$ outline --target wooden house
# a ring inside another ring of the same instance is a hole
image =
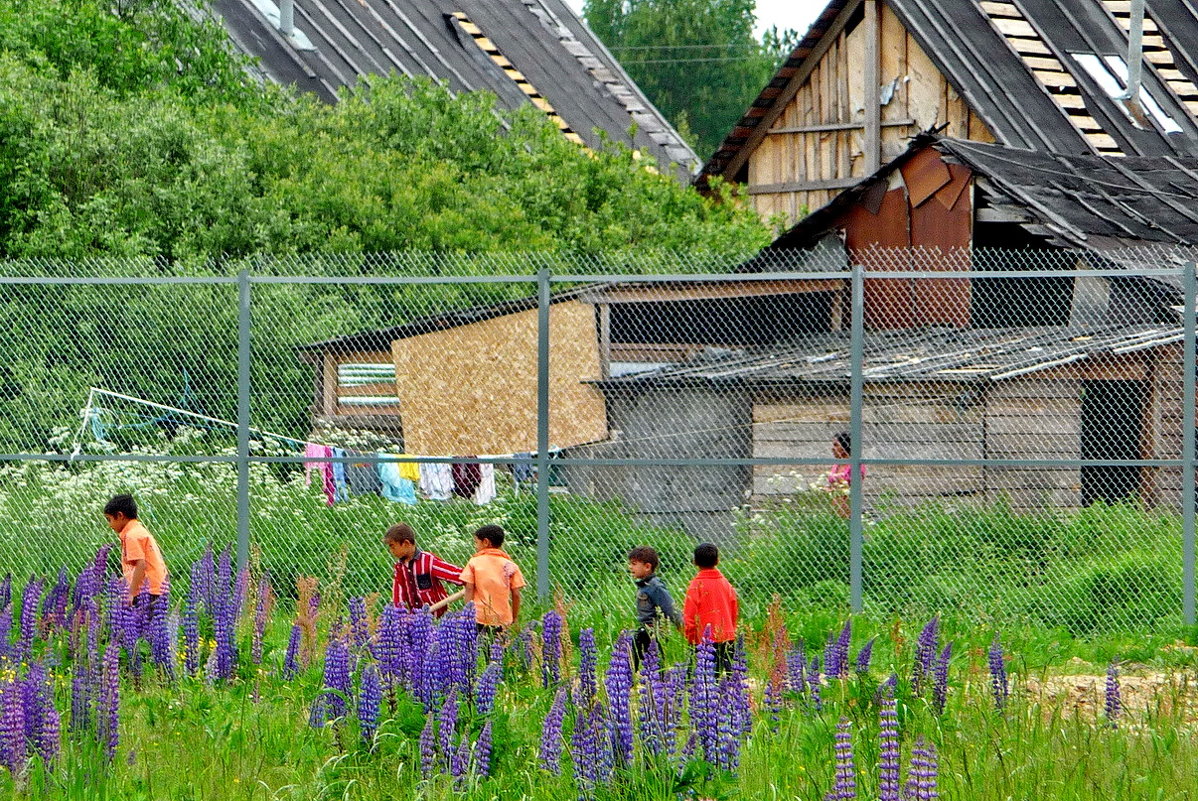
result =
[[[742,186],[761,215],[797,221],[902,153],[913,134],[942,127],[953,138],[1050,153],[1184,158],[1198,155],[1198,16],[1189,0],[1149,0],[1142,30],[1142,88],[1135,103],[1123,99],[1129,79],[1129,30],[1132,26],[1130,0],[833,0],[704,166],[697,182],[703,187],[714,175]]]
[[[429,78],[444,83],[451,93],[484,90],[494,93],[501,107],[514,108],[530,104],[543,111],[568,139],[598,149],[605,139],[648,153],[659,167],[673,166],[679,177],[688,181],[700,165],[693,151],[632,81],[609,52],[563,0],[237,0],[214,0],[213,7],[239,50],[256,59],[261,78],[317,95],[326,102],[336,102],[340,91],[367,76],[396,74]]]

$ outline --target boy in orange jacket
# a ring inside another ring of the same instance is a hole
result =
[[[736,591],[717,568],[719,561],[718,547],[713,544],[705,543],[696,547],[694,553],[694,564],[699,570],[687,589],[683,611],[684,632],[689,642],[697,647],[702,641],[705,633],[715,645],[717,672],[724,673],[731,669],[739,609]]]

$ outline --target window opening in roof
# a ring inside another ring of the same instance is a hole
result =
[[[1115,102],[1136,127],[1140,129],[1147,129],[1147,119],[1133,111],[1134,106],[1125,98],[1129,76],[1126,62],[1122,56],[1112,55],[1101,57],[1092,53],[1070,53],[1073,58],[1098,85],[1108,98]],[[1175,119],[1166,113],[1146,86],[1141,86],[1139,101],[1143,108],[1165,134],[1178,133],[1183,130]]]

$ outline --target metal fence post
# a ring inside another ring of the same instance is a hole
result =
[[[542,602],[549,597],[550,589],[549,558],[549,524],[550,520],[549,499],[549,408],[550,310],[550,269],[542,268],[538,273],[538,321],[537,422],[537,593]]]
[[[250,488],[249,483],[249,466],[251,363],[251,323],[249,270],[241,270],[238,275],[238,419],[237,434],[237,562],[240,569],[247,564],[249,555]]]
[[[864,349],[864,267],[856,263],[853,267],[851,287],[851,356],[850,423],[851,448],[850,455],[850,547],[849,555],[851,606],[852,612],[861,612],[863,607],[863,489],[861,477],[861,456],[863,448],[863,371]]]
[[[1196,391],[1195,385],[1197,356],[1196,351],[1196,299],[1198,295],[1198,265],[1189,262],[1184,268],[1183,280],[1184,298],[1184,320],[1183,355],[1182,472],[1181,491],[1183,534],[1183,618],[1186,625],[1195,625],[1195,518],[1196,506],[1195,487],[1196,461]]]

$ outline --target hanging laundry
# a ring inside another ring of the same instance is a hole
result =
[[[480,505],[485,505],[492,501],[496,496],[495,467],[491,464],[477,465],[480,469],[480,481],[473,497],[475,504]]]
[[[412,505],[417,503],[414,483],[401,475],[398,464],[392,461],[379,461],[377,465],[378,476],[382,485],[381,492],[383,497],[394,502]],[[389,456],[385,454],[377,454],[381,457]]]
[[[327,457],[331,450],[326,446],[306,442],[304,452],[305,459],[303,466],[305,477],[305,487],[310,486],[311,480],[311,473],[315,470],[322,470],[326,462],[320,461],[322,457]]]
[[[535,477],[533,465],[532,456],[529,452],[522,452],[514,455],[513,470],[513,478],[517,483],[521,483],[531,481]]]
[[[349,489],[346,478],[346,463],[343,461],[336,461],[332,463],[332,471],[335,490],[335,501],[342,502],[349,500]],[[340,448],[332,448],[332,456],[337,459],[345,458],[346,454],[345,450]]]
[[[336,502],[336,487],[333,474],[333,467],[331,462],[327,461],[332,455],[332,449],[322,445],[307,444],[305,448],[305,457],[312,457],[312,461],[304,461],[305,485],[310,485],[310,471],[317,469],[321,470],[322,482],[322,489],[326,497],[328,507]]]
[[[420,464],[417,462],[401,462],[398,466],[402,477],[413,482],[419,482],[421,477],[420,474]],[[402,455],[407,457],[410,455],[404,454]]]
[[[375,456],[350,451],[350,457],[361,457],[363,461],[349,463],[346,470],[346,477],[350,492],[354,495],[371,494],[381,494],[382,485],[377,468],[373,461]]]
[[[455,495],[465,498],[473,498],[482,478],[480,465],[475,463],[453,463],[452,468],[452,474],[454,485],[453,491]],[[474,456],[466,456],[465,458],[478,458]]]
[[[450,464],[439,463],[435,464],[421,463],[419,467],[419,485],[422,492],[428,499],[442,501],[449,500],[454,490],[454,484]]]

